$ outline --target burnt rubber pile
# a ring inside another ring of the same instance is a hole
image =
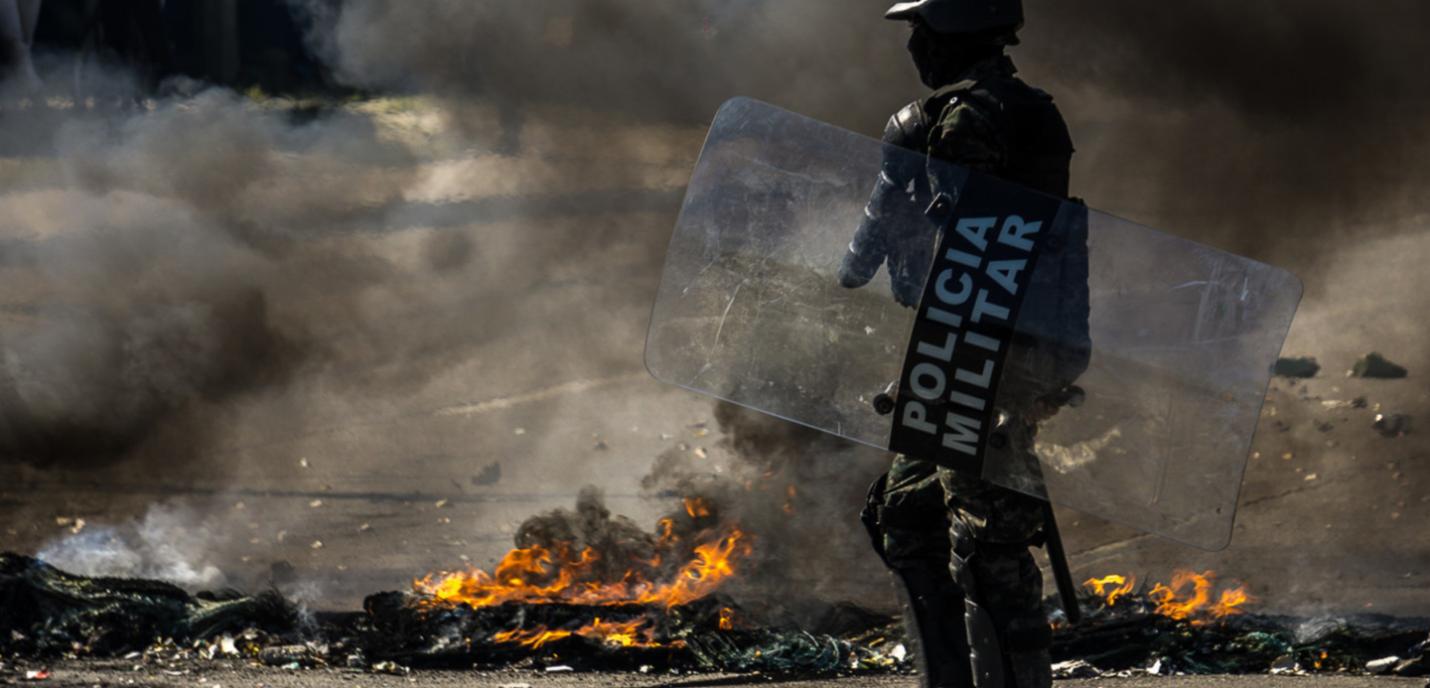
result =
[[[483,607],[444,603],[420,592],[388,592],[369,596],[362,612],[310,613],[273,592],[248,597],[234,593],[191,595],[172,585],[154,581],[73,576],[29,557],[6,553],[0,557],[0,653],[13,658],[105,657],[206,659],[244,657],[279,666],[305,667],[331,665],[389,670],[394,667],[561,666],[590,670],[758,671],[827,674],[896,669],[904,655],[888,618],[848,605],[834,605],[808,630],[754,624],[755,615],[718,594],[670,607],[647,604],[586,604],[507,602]]]
[[[73,576],[26,556],[0,553],[0,652],[12,660],[40,661],[65,657],[109,657],[160,662],[238,658],[286,667],[340,666],[381,671],[404,671],[406,667],[526,667],[538,669],[753,672],[822,675],[909,670],[911,663],[895,621],[848,604],[828,605],[803,628],[777,622],[784,608],[770,603],[741,605],[720,592],[670,606],[649,603],[597,604],[506,602],[484,606],[445,602],[422,591],[375,593],[358,613],[309,613],[273,591],[250,597],[233,593],[193,595],[163,582]],[[1311,620],[1236,612],[1227,614],[1209,584],[1189,578],[1141,592],[1128,589],[1110,600],[1090,586],[1084,602],[1087,617],[1077,626],[1055,623],[1054,653],[1061,676],[1193,673],[1390,673],[1409,676],[1430,674],[1430,622],[1371,616]]]
[[[1430,676],[1430,620],[1397,618],[1383,615],[1359,615],[1310,619],[1245,612],[1246,605],[1255,601],[1240,587],[1218,587],[1214,573],[1179,571],[1170,583],[1139,587],[1132,578],[1114,575],[1084,582],[1083,620],[1073,627],[1059,622],[1055,613],[1054,647],[1055,673],[1064,677],[1143,674],[1286,674],[1346,673]]]

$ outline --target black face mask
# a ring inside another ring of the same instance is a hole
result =
[[[938,88],[941,84],[935,83],[934,62],[932,51],[930,31],[922,24],[914,23],[908,42],[907,48],[922,81],[925,85],[931,88]]]
[[[1001,54],[1001,46],[969,36],[952,36],[937,34],[920,22],[915,22],[907,47],[922,82],[930,88],[936,89],[954,82],[980,61]]]

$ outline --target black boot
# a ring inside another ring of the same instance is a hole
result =
[[[1051,688],[1052,683],[1051,662],[1051,656],[1048,649],[1006,653],[1007,674],[1011,677],[1012,688]]]
[[[894,569],[904,601],[903,618],[921,675],[921,685],[925,688],[972,688],[973,684],[965,625],[965,598],[962,589],[953,582],[946,567],[939,564],[924,566]]]

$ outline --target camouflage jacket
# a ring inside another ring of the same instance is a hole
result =
[[[959,80],[904,108],[890,118],[883,137],[884,144],[992,175],[1050,195],[1067,198],[1069,189],[1069,169],[1073,148],[1068,129],[1051,96],[1018,80],[1012,60],[1002,56],[978,63]],[[1068,245],[1044,250],[1018,320],[1022,341],[1010,352],[1005,374],[1021,382],[1003,388],[1008,401],[1015,409],[1070,385],[1086,368],[1089,360],[1086,226],[1085,216],[1071,224]],[[931,174],[923,158],[889,150],[885,158],[862,224],[850,246],[850,267],[868,277],[886,261],[896,300],[912,308],[920,300],[933,246],[923,237],[933,228],[924,214],[933,197]]]

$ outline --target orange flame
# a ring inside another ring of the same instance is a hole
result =
[[[462,572],[430,574],[413,582],[414,589],[429,598],[424,605],[467,605],[474,608],[493,606],[513,601],[531,604],[560,603],[591,605],[645,604],[672,607],[688,603],[711,594],[735,573],[736,562],[752,552],[748,536],[737,528],[731,528],[718,538],[693,547],[692,558],[666,580],[654,580],[659,559],[635,562],[617,582],[594,580],[593,566],[600,558],[598,553],[588,547],[575,554],[566,546],[549,549],[539,546],[510,550],[490,573],[476,568]],[[667,545],[677,540],[671,526],[663,526],[659,543]],[[511,635],[506,642],[536,641],[524,635]],[[558,639],[548,637],[539,641],[543,643]]]
[[[661,546],[668,546],[676,542],[679,538],[674,533],[674,522],[669,518],[663,518],[658,521],[657,526],[659,532],[657,544]]]
[[[1084,581],[1083,586],[1089,589],[1096,595],[1103,598],[1107,607],[1115,606],[1119,598],[1132,592],[1136,582],[1135,577],[1126,577],[1114,574],[1099,578],[1095,578]]]
[[[660,604],[671,607],[688,603],[713,593],[725,580],[734,575],[734,560],[752,553],[752,547],[747,543],[740,542],[748,536],[738,529],[733,529],[718,541],[697,546],[694,550],[695,558],[683,566],[672,583],[664,584],[637,597],[636,602],[644,604]]]
[[[528,630],[516,629],[498,632],[491,639],[497,643],[515,643],[534,651],[549,643],[575,636],[598,640],[606,644],[619,647],[653,648],[663,646],[653,638],[654,630],[644,618],[625,622],[609,622],[596,617],[592,622],[576,630],[554,630],[543,627]]]
[[[1170,586],[1158,583],[1148,593],[1148,598],[1157,604],[1157,613],[1176,620],[1190,620],[1195,626],[1204,623],[1207,618],[1220,619],[1243,613],[1241,607],[1255,599],[1241,586],[1221,591],[1217,600],[1213,603],[1212,596],[1216,574],[1211,571],[1199,573],[1188,571],[1175,571]]]
[[[686,497],[684,501],[685,510],[692,519],[705,518],[710,516],[712,512],[709,506],[703,498],[697,497]]]
[[[548,630],[543,627],[529,631],[518,629],[503,631],[494,634],[492,640],[498,643],[515,643],[531,649],[537,649],[550,642],[563,639],[572,636],[572,631],[556,630]]]
[[[1211,571],[1199,573],[1183,570],[1174,571],[1171,585],[1157,583],[1146,594],[1147,599],[1156,605],[1155,613],[1179,621],[1188,621],[1194,625],[1201,625],[1210,620],[1217,620],[1243,613],[1243,606],[1256,601],[1242,585],[1216,591],[1216,573]],[[1103,600],[1108,607],[1114,606],[1122,598],[1131,594],[1136,585],[1136,578],[1127,576],[1111,575],[1085,581],[1083,585]]]
[[[592,623],[574,632],[579,636],[598,639],[609,645],[621,647],[658,647],[661,645],[653,639],[653,629],[647,626],[647,620],[639,619],[627,622],[603,622],[598,616]]]
[[[1234,589],[1222,591],[1218,602],[1213,608],[1213,617],[1222,618],[1243,613],[1242,606],[1255,601],[1253,597],[1241,586]]]
[[[734,629],[734,612],[729,606],[721,609],[719,613],[718,626],[720,630],[730,631]]]

